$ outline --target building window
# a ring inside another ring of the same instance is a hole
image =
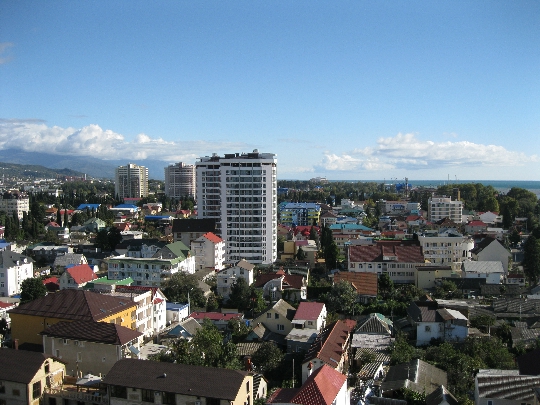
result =
[[[275,313],[275,319],[279,319],[279,314],[277,313]]]
[[[141,391],[142,395],[142,400],[143,402],[147,402],[154,403],[154,398],[155,398],[153,390],[142,389]]]
[[[34,383],[32,387],[32,395],[33,399],[39,398],[41,395],[41,381],[37,381],[39,382]]]
[[[426,325],[425,328],[425,332],[431,332],[431,327],[430,325]]]
[[[47,375],[50,371],[50,369],[49,362],[46,362],[44,365],[44,371]]]
[[[280,331],[284,331],[284,325],[282,324],[278,324],[277,326],[277,330]]]
[[[162,398],[162,404],[167,405],[175,405],[176,403],[176,398],[174,393],[168,392],[162,392],[161,396]]]
[[[13,389],[12,391],[12,395],[15,396],[20,396],[20,390],[18,389]]]
[[[127,394],[127,388],[123,386],[111,386],[111,397],[113,397],[127,399],[128,395]]]
[[[271,313],[267,313],[266,316],[267,318],[271,318],[272,316],[272,314]]]

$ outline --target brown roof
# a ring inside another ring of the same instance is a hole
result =
[[[361,272],[357,272],[339,271],[334,276],[334,282],[338,282],[344,280],[351,283],[356,290],[359,295],[377,296],[378,290],[378,278],[376,273]]]
[[[115,297],[88,291],[70,289],[66,289],[34,300],[28,303],[20,305],[16,308],[9,311],[12,314],[21,314],[34,316],[75,320],[98,321],[131,307],[136,307],[135,303],[124,297]]]
[[[343,344],[347,341],[349,335],[353,330],[356,325],[356,321],[348,319],[334,322],[323,329],[319,334],[307,353],[304,359],[304,363],[313,359],[317,358],[323,361],[332,367],[336,368],[344,352]]]
[[[5,348],[0,348],[0,380],[26,384],[30,383],[41,367],[46,359],[52,358],[52,356],[37,352],[21,350],[16,350]],[[60,361],[58,359],[54,358],[56,361]]]
[[[414,263],[424,263],[424,255],[420,246],[410,246],[380,245],[354,246],[349,247],[349,262],[379,262],[388,261]],[[391,257],[396,259],[385,260],[384,257]]]
[[[326,304],[322,303],[314,302],[300,302],[295,315],[293,319],[298,320],[317,320]]]
[[[122,386],[188,395],[194,397],[198,396],[215,398],[232,401],[236,398],[240,389],[244,389],[243,384],[244,379],[249,373],[243,371],[190,365],[131,359],[122,359],[117,362],[107,374],[103,381],[105,384]]]
[[[279,273],[260,274],[257,278],[254,284],[255,288],[263,287],[266,283],[270,281],[284,276],[283,283],[285,288],[288,286],[297,289],[301,289],[303,285],[303,281],[305,277],[301,275],[291,275],[277,272]]]
[[[143,335],[139,332],[120,325],[102,322],[84,321],[76,321],[72,322],[60,322],[48,327],[45,331],[41,332],[42,335],[59,338],[115,345],[123,345]]]

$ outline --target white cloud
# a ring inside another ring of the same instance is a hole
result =
[[[478,144],[466,141],[446,142],[423,141],[418,139],[415,134],[399,134],[394,137],[380,138],[375,146],[370,146],[339,155],[327,152],[324,156],[319,168],[326,170],[342,171],[361,170],[372,171],[396,169],[405,169],[409,170],[456,166],[467,167],[511,167],[522,166],[528,163],[538,161],[537,155],[530,155],[520,152],[510,151],[501,146]]]
[[[8,62],[13,58],[9,55],[5,56],[2,55],[6,53],[7,53],[8,49],[14,46],[14,44],[10,42],[4,42],[0,43],[0,65]]]
[[[246,149],[246,144],[230,142],[196,141],[184,140],[180,142],[172,142],[166,141],[161,138],[153,138],[143,133],[137,135],[133,141],[126,140],[124,136],[111,130],[104,130],[98,125],[92,124],[79,129],[72,128],[50,127],[42,120],[32,119],[0,119],[0,149],[20,149],[30,152],[43,152],[62,155],[91,156],[107,160],[118,159],[154,159],[168,162],[193,161],[198,157],[214,152],[219,153],[235,150]]]

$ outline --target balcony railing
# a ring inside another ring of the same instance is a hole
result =
[[[103,404],[105,405],[109,403],[109,399],[107,395],[97,391],[88,393],[74,390],[68,390],[64,389],[56,388],[45,387],[44,392],[44,397],[52,397],[66,399],[70,399],[87,403],[98,404]]]

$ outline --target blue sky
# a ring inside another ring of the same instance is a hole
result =
[[[145,159],[193,163],[198,156],[258,150],[278,154],[278,179],[302,179],[325,175],[330,179],[372,180],[385,178],[487,180],[539,180],[540,167],[540,2],[536,1],[225,1],[0,1],[0,149],[15,148],[66,155],[87,155],[110,159],[121,159],[144,165]]]

